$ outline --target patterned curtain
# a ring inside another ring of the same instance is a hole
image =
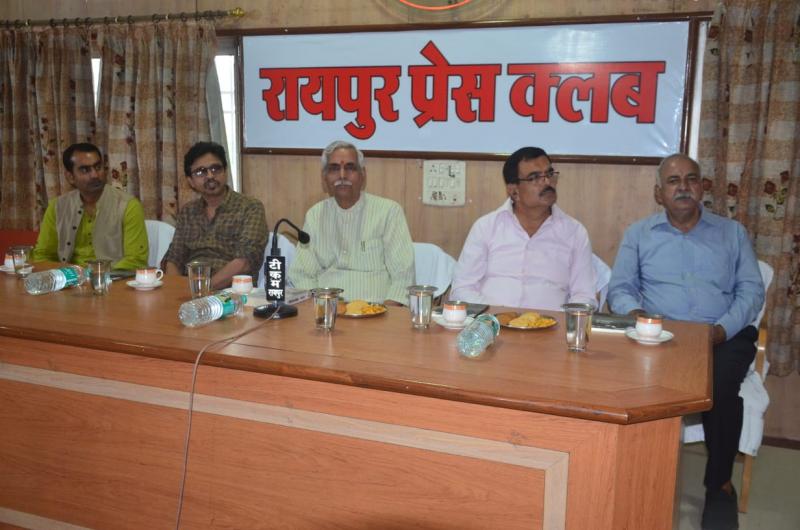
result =
[[[139,197],[144,207],[146,218],[163,220],[173,224],[179,207],[195,197],[183,176],[183,155],[195,142],[210,139],[206,86],[207,75],[213,67],[217,44],[213,23],[205,20],[171,21],[101,26],[96,28],[97,42],[102,58],[97,134],[99,145],[109,158],[109,181]]]
[[[48,200],[72,188],[64,178],[60,155],[70,144],[80,141],[92,141],[95,127],[95,117],[89,37],[87,28],[70,27],[0,29],[0,154],[0,229],[38,230]]]
[[[796,0],[725,0],[717,9],[709,28],[704,70],[699,153],[708,206],[742,222],[753,238],[759,259],[766,261],[775,269],[775,278],[767,296],[770,373],[785,376],[800,367],[800,197],[800,3]]]

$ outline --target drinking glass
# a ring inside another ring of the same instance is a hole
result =
[[[18,245],[10,248],[10,252],[13,260],[15,274],[24,279],[32,271],[32,267],[28,262],[32,248],[31,246],[25,245]]]
[[[413,285],[408,287],[409,303],[409,308],[411,315],[412,326],[416,329],[425,329],[430,325],[433,302],[433,295],[436,291],[436,287],[429,285]]]
[[[343,291],[342,289],[326,287],[327,288],[317,288],[311,290],[313,301],[316,329],[329,332],[334,329],[337,313],[338,297]]]
[[[568,350],[574,352],[585,352],[589,338],[591,327],[591,319],[595,308],[592,304],[574,303],[571,303],[561,306],[565,313],[566,326],[566,338]]]
[[[92,288],[93,294],[101,296],[107,294],[111,283],[111,260],[96,259],[87,261],[87,267],[89,272],[90,282]]]
[[[207,296],[211,294],[211,267],[210,263],[203,261],[192,261],[186,265],[191,295],[193,299]]]

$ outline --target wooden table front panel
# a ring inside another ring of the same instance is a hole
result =
[[[626,426],[202,365],[199,373],[182,528],[570,528],[671,528],[679,419],[673,418]],[[23,526],[27,517],[91,528],[173,528],[177,502],[191,367],[186,363],[4,337],[0,345],[0,521]]]

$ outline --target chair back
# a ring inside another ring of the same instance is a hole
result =
[[[414,242],[415,266],[415,275],[417,284],[434,285],[437,289],[434,295],[435,298],[441,296],[451,284],[456,263],[456,260],[435,244],[428,243]]]
[[[38,238],[38,231],[26,230],[5,229],[0,231],[0,253],[6,254],[11,246],[20,245],[35,245]]]
[[[602,310],[605,303],[608,291],[608,287],[611,276],[611,269],[604,261],[594,254],[592,256],[592,262],[596,276],[596,291],[599,301],[598,310]]]
[[[278,246],[282,256],[286,258],[286,270],[288,270],[296,255],[296,247],[289,239],[281,234],[277,235]],[[264,259],[262,262],[262,268],[260,276],[259,274],[258,287],[261,288],[265,288],[265,276],[263,273],[263,264],[269,255],[270,250],[274,236],[273,232],[270,232],[267,245],[264,251]],[[288,274],[285,276],[287,279],[287,287],[292,287]]]
[[[759,268],[764,286],[765,293],[768,291],[774,276],[774,270],[770,265],[763,261],[759,260],[758,263]],[[758,329],[765,312],[766,306],[766,295],[765,300],[756,318],[752,324],[757,329]]]
[[[175,228],[171,225],[165,222],[157,220],[145,220],[145,224],[149,243],[148,267],[159,267],[161,262],[169,247],[174,236]]]

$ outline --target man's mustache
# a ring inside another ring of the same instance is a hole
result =
[[[689,192],[676,192],[673,197],[673,200],[689,199],[694,200],[694,196]]]
[[[333,183],[334,187],[343,186],[353,186],[352,182],[349,181],[345,179],[340,179]]]
[[[556,193],[556,189],[553,187],[548,185],[547,187],[543,189],[540,193],[540,196],[543,196],[545,193],[550,192]]]

